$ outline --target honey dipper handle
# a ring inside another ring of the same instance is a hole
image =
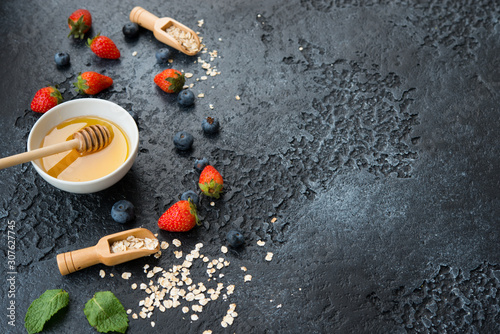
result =
[[[159,18],[141,7],[137,6],[131,10],[129,17],[131,21],[153,32],[155,23]]]
[[[22,153],[0,159],[0,169],[2,169],[13,166],[19,164],[31,161],[44,157],[58,153],[70,150],[79,146],[79,139],[72,139],[72,140],[45,147]]]
[[[57,255],[57,263],[61,274],[66,275],[85,268],[92,266],[101,262],[97,252],[96,246],[90,247],[65,253]]]

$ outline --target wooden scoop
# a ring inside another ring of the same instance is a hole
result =
[[[131,21],[153,32],[156,39],[188,55],[192,56],[198,53],[202,47],[198,36],[194,31],[177,21],[169,17],[159,18],[153,14],[138,6],[132,9],[129,16]],[[185,32],[190,37],[189,39],[194,41],[195,48],[190,47],[185,43],[165,31],[172,26],[176,27]]]
[[[98,124],[83,128],[73,135],[73,139],[62,143],[52,145],[0,159],[0,169],[2,169],[51,155],[70,150],[75,148],[79,153],[92,153],[100,150],[108,146],[111,141],[112,137],[110,130],[106,127]]]
[[[100,263],[110,266],[119,264],[158,252],[160,248],[158,243],[155,249],[139,248],[141,249],[131,249],[115,253],[111,253],[111,245],[117,241],[124,240],[130,236],[142,239],[147,238],[157,240],[152,232],[144,228],[137,228],[109,235],[101,238],[95,246],[56,255],[59,269],[62,275],[66,275],[90,266]]]

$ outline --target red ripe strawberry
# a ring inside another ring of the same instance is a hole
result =
[[[96,72],[90,71],[81,73],[78,77],[78,81],[74,84],[80,93],[85,94],[94,95],[109,87],[113,84],[113,80],[109,77]]]
[[[41,89],[37,91],[31,103],[31,109],[36,112],[42,113],[46,112],[55,106],[62,101],[61,93],[54,87],[50,86]]]
[[[211,165],[207,165],[203,170],[200,175],[199,180],[199,186],[202,192],[206,195],[218,199],[223,188],[223,179],[220,173]]]
[[[198,218],[196,210],[196,206],[192,203],[191,199],[178,201],[174,204],[160,217],[158,221],[158,225],[160,229],[165,230],[172,232],[185,232],[191,230],[194,226],[198,224]]]
[[[97,35],[92,39],[88,38],[88,44],[93,52],[100,58],[111,59],[116,59],[120,58],[120,52],[114,43],[111,39],[105,36]]]
[[[154,81],[161,89],[167,93],[177,93],[181,91],[184,85],[185,81],[185,77],[182,73],[177,70],[173,69],[167,69],[162,72],[158,74],[154,77]]]
[[[71,30],[68,37],[73,36],[74,38],[78,38],[83,39],[85,34],[90,28],[92,24],[92,19],[91,15],[89,11],[84,9],[78,9],[71,14],[68,19],[68,25]]]

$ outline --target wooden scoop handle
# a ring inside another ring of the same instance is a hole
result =
[[[100,258],[98,254],[96,246],[86,248],[77,250],[57,255],[57,263],[61,274],[66,275],[85,268],[92,266],[101,262]]]
[[[154,29],[155,23],[159,18],[155,15],[149,12],[141,7],[137,6],[131,10],[129,17],[131,21],[151,31],[155,30]]]
[[[0,159],[0,169],[2,169],[48,156],[70,150],[75,148],[82,153],[91,153],[100,150],[108,145],[111,140],[111,133],[107,127],[100,125],[93,125],[84,128],[75,133],[72,140],[37,149]]]

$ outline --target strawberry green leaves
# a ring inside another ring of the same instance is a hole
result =
[[[113,331],[123,333],[128,329],[128,318],[125,309],[121,303],[111,291],[104,291],[102,292],[97,292],[85,305],[84,312],[90,325],[96,328],[96,330],[102,333],[105,333]]]
[[[29,334],[42,332],[45,323],[60,310],[68,305],[69,300],[69,296],[67,292],[61,289],[46,290],[41,296],[32,302],[27,311],[25,318],[25,327]]]

